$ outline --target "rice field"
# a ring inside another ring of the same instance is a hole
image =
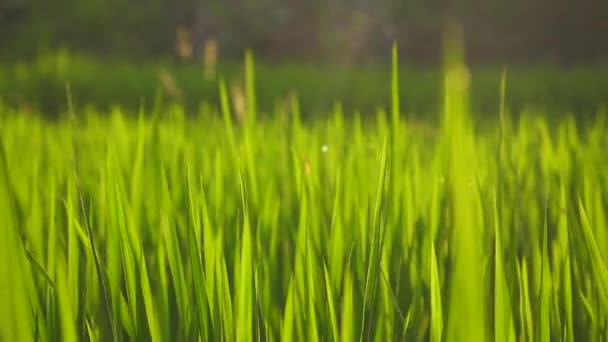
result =
[[[325,118],[304,122],[296,98],[273,115],[259,115],[255,102],[255,74],[249,57],[242,101],[233,100],[224,82],[220,82],[221,109],[205,108],[190,116],[178,105],[131,113],[118,108],[108,111],[70,109],[61,119],[50,121],[0,106],[0,341],[493,341],[608,341],[608,239],[606,207],[608,196],[608,125],[601,111],[590,125],[578,125],[572,116],[553,122],[536,112],[509,113],[508,107],[508,76],[504,76],[493,124],[481,126],[471,118],[468,100],[468,73],[457,59],[446,66],[441,119],[433,128],[414,124],[400,110],[397,62],[392,63],[392,106],[374,116],[343,112],[339,104]]]

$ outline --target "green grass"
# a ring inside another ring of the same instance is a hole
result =
[[[231,95],[224,80],[218,86],[220,112],[208,108],[188,117],[183,106],[160,107],[134,115],[126,110],[72,110],[56,122],[0,106],[0,332],[1,341],[170,341],[238,340],[369,341],[421,340],[458,341],[606,340],[608,331],[608,294],[606,203],[608,199],[608,124],[600,113],[590,125],[578,126],[572,116],[551,123],[536,112],[521,112],[515,120],[506,109],[509,102],[508,79],[499,84],[495,124],[479,127],[471,115],[468,72],[457,54],[446,64],[441,121],[436,128],[422,127],[401,116],[397,63],[393,63],[389,111],[380,110],[374,119],[345,111],[339,104],[323,118],[303,123],[297,97],[273,117],[259,116],[252,100],[243,117],[235,114]],[[245,98],[253,98],[257,90],[251,55],[247,56]]]
[[[157,102],[166,103],[176,102],[182,104],[190,114],[208,110],[204,106],[220,107],[217,79],[206,79],[202,62],[178,63],[170,59],[136,61],[113,58],[101,59],[59,51],[57,53],[42,55],[32,60],[0,60],[0,101],[24,111],[40,111],[48,117],[54,117],[66,110],[65,93],[66,81],[71,85],[76,107],[83,111],[89,106],[106,111],[117,105],[126,112],[136,112],[143,103],[150,112]],[[389,72],[390,54],[387,50],[385,61],[366,65],[299,64],[291,63],[272,64],[261,61],[256,62],[256,106],[259,116],[274,116],[285,108],[291,94],[297,94],[304,119],[324,117],[337,99],[343,102],[346,117],[352,118],[354,111],[359,109],[364,114],[372,114],[380,107],[392,106],[391,86],[395,84]],[[556,65],[516,65],[509,65],[509,107],[517,114],[531,108],[553,117],[562,117],[567,114],[575,114],[577,118],[587,119],[593,116],[597,108],[608,104],[608,68],[604,65],[567,67]],[[442,100],[440,89],[443,81],[441,68],[431,65],[414,65],[405,63],[400,66],[401,81],[399,85],[400,110],[418,118],[440,118]],[[481,118],[493,118],[499,99],[499,87],[502,69],[496,65],[476,65],[472,67],[471,98],[472,113]],[[219,59],[217,76],[222,75],[230,91],[236,88],[248,89],[242,63],[238,60]],[[176,97],[174,89],[162,80],[161,74],[170,75],[181,97]]]

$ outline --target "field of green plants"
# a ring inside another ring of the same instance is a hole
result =
[[[219,93],[217,76],[221,75],[226,81],[229,92],[236,86],[244,89],[243,62],[220,59],[215,66],[215,75],[207,74],[203,62],[178,63],[170,59],[145,59],[141,61],[132,61],[115,58],[101,60],[71,52],[61,51],[42,55],[30,60],[5,61],[0,58],[0,102],[23,111],[40,112],[50,118],[66,111],[66,83],[70,84],[75,107],[89,106],[107,112],[113,104],[129,114],[136,111],[143,105],[148,113],[159,103],[175,102],[183,106],[186,112],[197,112],[203,104],[219,108]],[[382,65],[390,63],[390,52],[382,64],[347,65],[290,63],[286,62],[271,64],[263,60],[256,61],[256,100],[259,110],[267,112],[284,102],[291,94],[297,94],[303,119],[324,118],[337,99],[342,101],[346,119],[358,110],[365,115],[381,107],[388,108],[391,102],[390,69]],[[583,65],[564,67],[548,63],[527,65],[510,65],[508,72],[508,105],[515,114],[533,107],[553,116],[575,113],[578,118],[591,118],[599,106],[608,104],[608,67],[600,65]],[[442,71],[434,66],[403,64],[400,68],[400,91],[401,111],[411,117],[436,119],[442,108]],[[473,114],[479,116],[495,115],[500,98],[501,67],[475,65],[471,67],[470,103]]]
[[[482,127],[472,118],[469,100],[470,74],[458,59],[446,63],[440,117],[435,126],[408,120],[400,108],[398,71],[395,56],[390,84],[391,106],[371,117],[347,112],[339,105],[322,119],[305,121],[295,96],[274,115],[258,115],[253,61],[247,58],[243,99],[234,99],[224,82],[218,83],[220,111],[207,108],[188,116],[182,105],[162,106],[134,113],[118,108],[106,111],[74,108],[68,88],[68,113],[55,121],[0,105],[0,341],[421,341],[608,341],[608,237],[606,207],[608,196],[608,123],[602,110],[584,126],[571,116],[552,121],[533,111],[510,113],[508,73],[499,81],[495,117]]]

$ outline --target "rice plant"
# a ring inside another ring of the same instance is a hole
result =
[[[435,129],[421,131],[400,111],[398,70],[394,51],[391,107],[372,116],[343,113],[340,104],[322,120],[303,121],[297,99],[273,113],[258,113],[255,101],[255,78],[252,55],[246,61],[245,115],[236,116],[225,81],[218,85],[221,107],[187,115],[179,104],[133,114],[117,108],[109,111],[71,109],[61,120],[49,121],[0,106],[0,341],[395,341],[399,340],[470,341],[599,341],[608,339],[608,237],[605,207],[608,199],[608,128],[601,112],[592,125],[579,126],[571,116],[553,124],[537,112],[522,112],[516,120],[508,111],[508,79],[503,77],[501,104],[497,104],[495,124],[481,129],[472,118],[468,102],[468,73],[457,50],[445,65],[443,117]]]

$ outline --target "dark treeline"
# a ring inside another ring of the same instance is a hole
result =
[[[418,63],[434,63],[438,61],[442,32],[447,23],[457,22],[464,31],[469,59],[473,62],[494,63],[510,62],[593,63],[606,61],[608,57],[608,0],[335,0],[40,0],[0,0],[0,55],[11,58],[30,56],[45,50],[54,50],[60,47],[102,55],[106,54],[121,55],[140,58],[175,53],[180,44],[189,45],[184,53],[197,57],[210,40],[218,43],[220,58],[242,56],[243,49],[252,48],[260,58],[275,60],[331,61],[343,63],[359,62],[388,57],[387,50],[393,41],[398,43],[403,58]]]

